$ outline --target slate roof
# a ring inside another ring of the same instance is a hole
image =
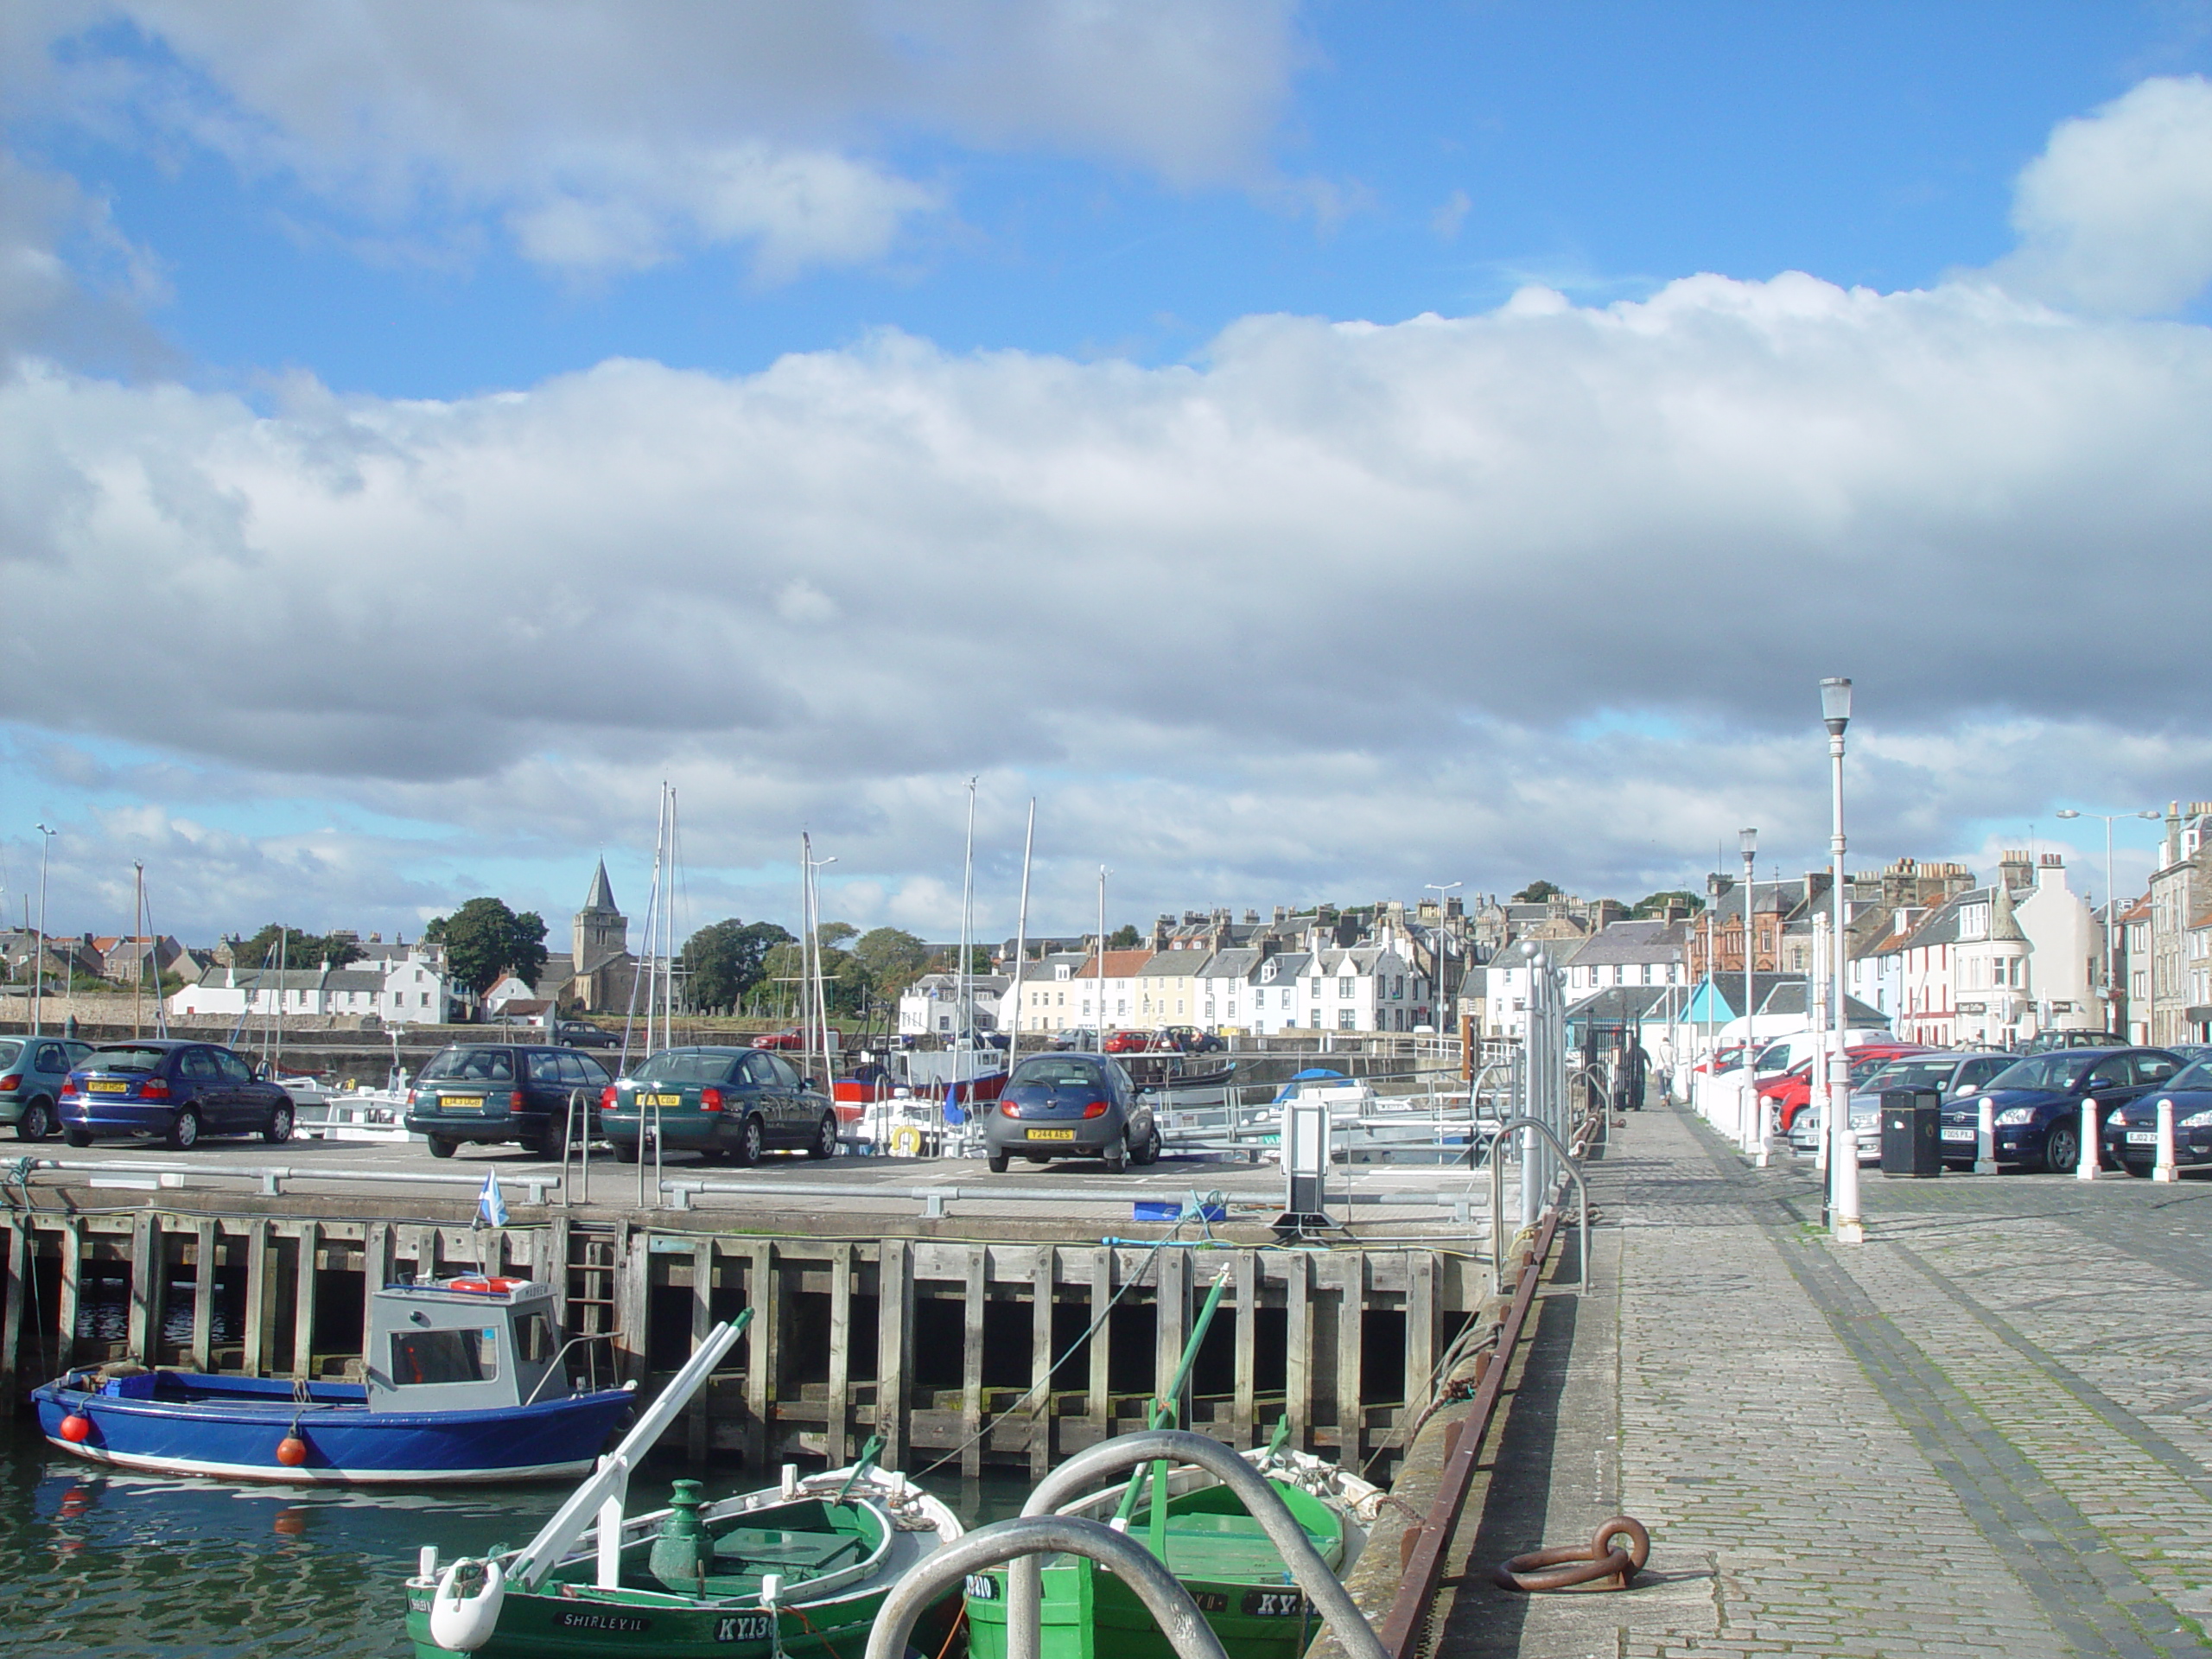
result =
[[[1681,961],[1688,929],[1688,923],[1644,920],[1615,922],[1581,944],[1573,957],[1577,965],[1624,964]]]
[[[1139,971],[1141,976],[1188,976],[1196,975],[1209,959],[1211,952],[1201,950],[1170,950],[1153,955]]]
[[[587,911],[620,912],[611,891],[611,886],[603,857],[598,863],[588,897],[582,908]]]

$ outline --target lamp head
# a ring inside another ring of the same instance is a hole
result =
[[[1823,720],[1831,736],[1840,736],[1851,718],[1853,683],[1848,677],[1829,677],[1820,682]]]
[[[2136,816],[2143,819],[2154,821],[2159,818],[2162,815],[2155,810],[2142,810]]]
[[[1746,828],[1739,830],[1739,849],[1744,857],[1750,858],[1755,855],[1758,831],[1754,828]]]
[[[2069,820],[2078,818],[2082,815],[2076,810],[2071,809],[2059,809],[2055,815],[2057,818]]]

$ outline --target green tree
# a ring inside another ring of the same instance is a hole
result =
[[[852,947],[852,953],[867,973],[878,997],[893,998],[906,990],[922,972],[929,957],[925,943],[910,931],[883,925],[861,935]]]
[[[768,956],[775,947],[791,941],[792,935],[778,925],[764,922],[747,924],[731,917],[697,930],[686,943],[679,957],[686,974],[687,998],[696,1009],[734,1010],[743,1005],[747,994],[762,980]]]
[[[1537,880],[1512,896],[1512,901],[1522,903],[1542,903],[1564,894],[1562,889],[1546,880]]]
[[[956,974],[959,972],[959,948],[956,945],[931,956],[925,970],[932,973]],[[969,969],[970,975],[988,974],[993,970],[988,946],[972,944],[969,947]]]
[[[448,972],[480,996],[507,972],[534,984],[545,963],[546,924],[534,912],[513,912],[502,900],[490,896],[468,899],[449,917],[435,918],[424,935],[425,941],[444,944]]]
[[[1686,907],[1694,913],[1702,911],[1705,906],[1702,898],[1687,890],[1655,891],[1637,904],[1631,914],[1640,917],[1654,915],[1672,906]]]
[[[1141,944],[1144,937],[1134,924],[1126,923],[1109,935],[1106,947],[1112,950],[1125,950],[1136,948]]]
[[[257,968],[278,963],[281,941],[283,963],[289,969],[340,968],[361,957],[364,952],[352,935],[315,936],[273,922],[233,948],[233,959],[240,967]]]

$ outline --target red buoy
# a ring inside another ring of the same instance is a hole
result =
[[[72,1444],[80,1444],[89,1437],[92,1426],[90,1419],[83,1414],[73,1412],[63,1419],[59,1427],[59,1433],[62,1440]]]
[[[289,1435],[280,1442],[276,1453],[278,1463],[286,1467],[299,1467],[307,1461],[308,1452],[306,1443],[296,1435]]]

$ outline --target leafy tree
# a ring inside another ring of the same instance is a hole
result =
[[[785,942],[776,944],[765,954],[761,979],[748,1003],[753,1011],[781,1017],[802,1015],[810,988],[805,982],[804,944],[785,935]],[[861,1011],[872,989],[868,972],[852,953],[825,941],[821,950],[823,998],[828,1012],[834,1016],[853,1015]]]
[[[827,922],[820,925],[817,930],[817,938],[825,948],[842,945],[845,941],[857,937],[859,931],[854,925],[842,922]]]
[[[956,974],[959,972],[959,948],[956,945],[938,952],[929,960],[925,971],[932,973]],[[981,944],[970,944],[969,957],[969,971],[971,975],[988,974],[993,970],[989,948]]]
[[[1637,903],[1631,914],[1641,917],[1654,915],[1672,906],[1684,907],[1694,913],[1704,910],[1704,899],[1687,890],[1656,891]]]
[[[1110,950],[1123,950],[1137,948],[1142,942],[1144,937],[1134,924],[1126,923],[1109,936],[1106,947]]]
[[[534,984],[546,961],[546,925],[535,912],[514,912],[501,900],[493,897],[476,897],[467,901],[449,917],[435,918],[424,932],[425,942],[443,944],[449,973],[480,996],[507,972]]]
[[[859,937],[851,951],[868,975],[879,997],[895,997],[907,988],[922,972],[929,957],[925,942],[909,931],[883,925]]]
[[[282,943],[281,958],[287,969],[340,968],[365,955],[357,941],[350,935],[315,936],[273,922],[233,948],[233,960],[241,967],[258,968],[277,963]]]
[[[1546,880],[1537,880],[1512,896],[1512,901],[1522,903],[1544,903],[1555,897],[1562,896],[1563,889]]]
[[[699,928],[686,943],[679,957],[686,975],[687,995],[693,1007],[705,1009],[736,1009],[766,972],[766,963],[773,948],[791,941],[792,935],[778,925],[764,922],[746,924],[734,917]]]

